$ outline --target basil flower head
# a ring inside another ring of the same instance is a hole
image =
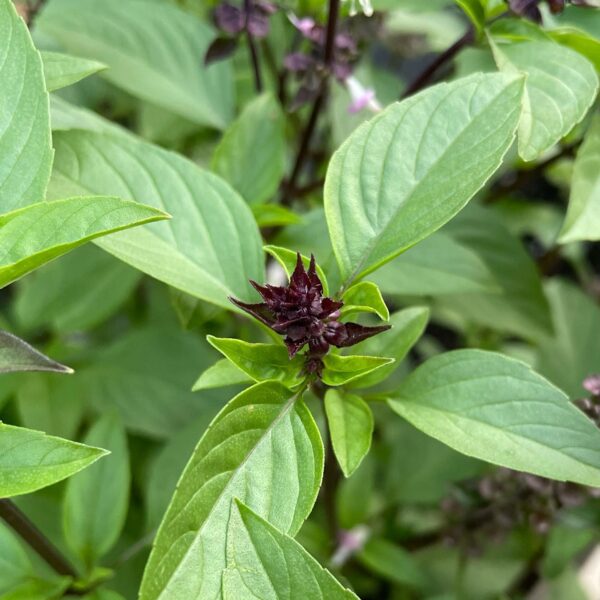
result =
[[[291,359],[304,347],[308,345],[306,371],[320,374],[323,365],[321,359],[329,351],[330,345],[340,348],[351,346],[388,329],[389,326],[368,327],[353,323],[343,323],[339,321],[343,302],[323,296],[323,285],[316,272],[315,258],[311,255],[309,268],[307,271],[298,252],[296,265],[287,287],[274,286],[268,284],[263,286],[251,280],[250,282],[263,298],[264,303],[248,304],[231,297],[230,301],[283,337]]]

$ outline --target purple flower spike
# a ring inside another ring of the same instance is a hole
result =
[[[249,304],[230,297],[231,302],[282,336],[287,347],[290,358],[294,357],[304,346],[308,346],[306,371],[320,374],[322,367],[321,359],[329,350],[330,345],[340,348],[354,345],[372,336],[387,330],[389,326],[368,327],[353,323],[343,323],[338,320],[343,303],[324,296],[322,283],[317,273],[315,259],[313,254],[307,271],[298,252],[296,265],[287,287],[267,285],[263,286],[253,281],[250,282],[263,299],[263,303]]]

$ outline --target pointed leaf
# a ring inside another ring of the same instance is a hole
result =
[[[262,243],[258,229],[248,206],[231,187],[218,177],[200,169],[182,156],[129,137],[77,131],[55,133],[56,155],[50,193],[53,197],[74,193],[109,193],[148,204],[172,214],[173,220],[107,238],[97,243],[105,250],[153,277],[193,296],[229,309],[234,307],[226,298],[231,295],[243,299],[253,296],[247,279],[264,280]]]
[[[226,565],[226,537],[232,501],[237,497],[281,531],[295,535],[312,508],[321,482],[323,463],[323,449],[318,429],[310,413],[298,396],[274,381],[258,384],[236,396],[215,419],[199,443],[179,482],[177,490],[161,525],[142,582],[139,600],[155,600],[159,598],[221,598],[221,574]]]
[[[252,382],[253,380],[247,373],[239,368],[227,358],[226,358],[216,362],[216,363],[204,371],[193,385],[192,391],[197,391],[205,389],[209,389]]]
[[[554,479],[565,480],[592,486],[600,486],[600,430],[570,402],[565,394],[521,362],[496,353],[477,350],[458,350],[438,355],[417,368],[402,384],[389,403],[392,408],[416,427],[462,453],[499,465]]]
[[[400,103],[392,105],[356,130],[334,155],[329,165],[325,187],[325,208],[331,240],[342,275],[347,283],[372,271],[426,237],[454,216],[483,185],[497,168],[513,140],[521,108],[523,79],[497,74],[477,74],[448,84],[437,85]]]
[[[348,477],[356,470],[370,449],[374,425],[373,415],[369,406],[361,397],[331,389],[327,391],[325,398],[325,408],[333,449],[344,475]]]
[[[10,333],[4,331],[0,331],[0,373],[8,373],[20,371],[48,371],[62,373],[73,373],[72,369],[54,361],[31,346],[25,341]]]
[[[344,304],[342,311],[342,315],[348,315],[357,312],[369,312],[377,314],[383,320],[387,321],[389,318],[389,311],[378,287],[375,283],[363,281],[355,284],[345,291],[342,297]]]
[[[56,437],[47,436],[44,433],[0,423],[0,498],[4,498],[29,493],[62,480],[85,468],[107,453],[104,449],[87,446]]]
[[[342,585],[292,538],[279,531],[269,523],[262,519],[241,502],[236,501],[232,507],[227,534],[227,552],[228,568],[223,571],[223,600],[279,600],[283,598],[287,600],[358,600],[357,596]]]
[[[91,240],[114,232],[159,220],[167,219],[168,215],[151,207],[113,197],[103,196],[88,196],[35,204],[12,212],[0,215],[0,287],[4,287],[44,264]]]
[[[106,69],[106,65],[99,62],[65,54],[55,52],[41,51],[45,80],[48,91],[53,91],[73,84],[99,71]]]
[[[27,26],[17,14],[14,4],[9,0],[0,0],[0,91],[0,177],[0,212],[5,212],[44,199],[52,162],[52,153],[49,118],[48,97],[45,87],[41,59],[31,40]]]
[[[394,363],[394,359],[374,356],[344,356],[330,353],[325,356],[323,360],[325,367],[323,370],[322,379],[325,384],[331,386],[337,386],[344,385],[362,376],[375,371],[387,365]]]

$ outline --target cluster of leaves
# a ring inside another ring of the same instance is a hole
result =
[[[600,13],[590,1],[416,0],[198,2],[193,0],[0,0],[0,288],[0,447],[0,598],[30,600],[61,598],[166,600],[522,598],[540,583],[547,598],[585,599],[576,570],[600,532],[600,251],[600,120],[596,102],[600,64]]]

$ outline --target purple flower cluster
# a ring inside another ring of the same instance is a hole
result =
[[[542,14],[539,8],[540,0],[507,0],[511,11],[518,15],[529,19],[539,23],[542,21]],[[574,5],[594,8],[598,8],[597,0],[547,0],[551,13],[558,14],[564,10],[565,4],[570,3]]]

